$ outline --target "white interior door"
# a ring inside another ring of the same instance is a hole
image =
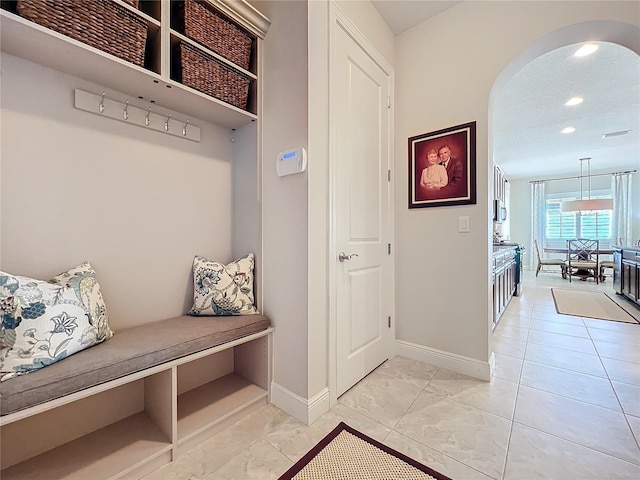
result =
[[[333,170],[335,234],[335,254],[336,357],[336,377],[337,397],[343,393],[389,357],[392,348],[393,336],[390,319],[392,313],[393,283],[392,263],[389,248],[391,240],[390,193],[390,112],[389,101],[391,77],[338,22],[333,31],[331,88],[332,162]],[[337,258],[340,252],[348,257],[342,261]]]

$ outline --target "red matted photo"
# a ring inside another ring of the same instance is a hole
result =
[[[409,184],[409,208],[417,208],[472,204],[476,204],[476,121],[456,126],[408,138]]]

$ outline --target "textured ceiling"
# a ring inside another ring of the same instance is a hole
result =
[[[615,44],[600,43],[600,49],[590,56],[580,58],[572,56],[578,46],[567,46],[541,56],[524,67],[499,91],[495,92],[493,111],[493,159],[504,171],[507,178],[512,180],[517,178],[536,179],[577,175],[581,172],[579,158],[591,157],[591,173],[636,169],[640,169],[640,58],[636,53]],[[373,4],[390,28],[396,35],[460,3],[456,1],[374,0]],[[583,96],[584,102],[578,106],[568,107],[563,104],[572,96]],[[603,139],[602,134],[631,129],[628,135]],[[577,130],[570,134],[561,134],[561,130],[570,124]]]
[[[595,53],[586,57],[573,57],[578,45],[562,47],[537,58],[522,69],[496,94],[494,106],[493,139],[494,162],[501,166],[507,178],[544,178],[579,173],[581,157],[591,157],[591,170],[608,172],[630,168],[640,168],[640,58],[636,53],[618,45],[603,42]],[[572,96],[582,96],[584,103],[570,107],[563,105]],[[602,134],[631,129],[628,135],[602,139]],[[574,133],[562,134],[560,130],[570,125],[576,129]]]

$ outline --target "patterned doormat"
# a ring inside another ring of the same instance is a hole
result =
[[[278,480],[387,480],[391,479],[414,480],[451,480],[450,478],[369,437],[342,422],[285,473]]]

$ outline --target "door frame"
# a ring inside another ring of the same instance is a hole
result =
[[[392,292],[390,298],[392,315],[391,327],[392,345],[388,354],[390,359],[395,354],[395,253],[394,248],[395,244],[394,213],[395,204],[394,119],[394,71],[392,67],[373,45],[334,3],[329,2],[329,73],[328,77],[329,107],[329,213],[329,247],[328,264],[329,282],[328,288],[329,296],[329,330],[328,334],[329,346],[329,395],[330,407],[336,406],[337,402],[337,282],[338,270],[336,240],[337,199],[336,190],[336,134],[333,119],[334,112],[331,105],[333,72],[332,65],[335,54],[337,29],[342,28],[389,77],[389,88],[390,106],[388,110],[389,118],[389,128],[388,147],[389,163],[388,167],[390,171],[388,216],[389,240],[391,244],[390,267]]]

